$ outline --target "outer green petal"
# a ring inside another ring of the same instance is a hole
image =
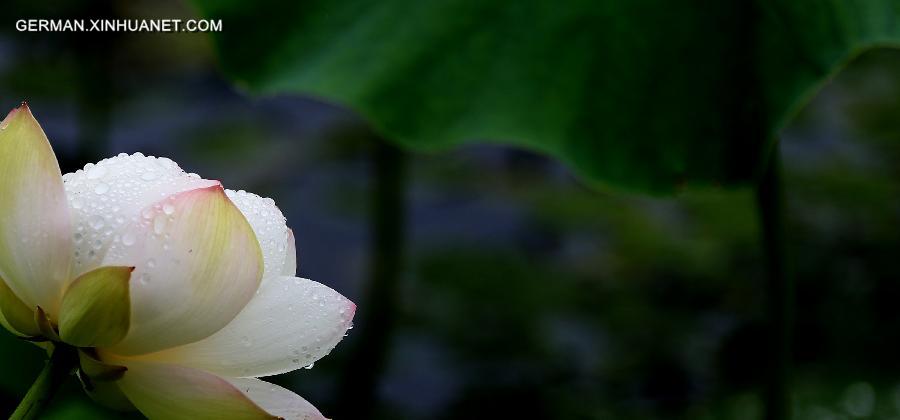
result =
[[[228,381],[215,375],[199,370],[171,365],[129,361],[127,365],[128,370],[120,380],[116,382],[120,389],[141,412],[151,420],[181,420],[210,419],[228,420],[273,419],[277,417],[269,414]]]
[[[113,266],[115,267],[102,267],[88,272],[77,278],[68,288],[63,298],[60,314],[59,328],[60,336],[64,342],[80,347],[108,347],[120,342],[127,334],[130,326],[131,310],[129,292],[130,277],[134,267]]]
[[[138,222],[122,231],[123,236],[133,237],[134,241],[113,243],[103,265],[136,265],[131,286],[132,321],[131,328],[125,339],[109,350],[121,355],[144,354],[200,340],[223,328],[244,308],[259,287],[263,270],[263,258],[258,242],[247,220],[218,186],[196,189],[175,195],[147,209]]]
[[[69,278],[72,255],[72,233],[70,215],[59,166],[52,149],[42,129],[32,115],[26,104],[12,111],[0,124],[0,275],[20,299],[30,307],[41,306],[53,320],[56,316],[62,290]]]
[[[41,334],[35,321],[34,311],[22,302],[6,284],[1,278],[0,280],[0,313],[1,323],[14,334],[33,337]]]

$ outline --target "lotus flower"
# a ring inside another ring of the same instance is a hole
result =
[[[186,173],[170,159],[121,154],[63,176],[47,138],[25,103],[12,111],[0,124],[0,323],[12,333],[47,347],[64,348],[78,354],[78,375],[92,399],[117,409],[137,409],[152,419],[324,418],[312,405],[290,391],[255,378],[292,371],[324,357],[343,337],[351,324],[356,305],[328,287],[296,276],[295,240],[275,202],[247,192],[224,190],[219,182]]]

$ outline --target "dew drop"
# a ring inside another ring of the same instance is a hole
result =
[[[162,208],[164,213],[167,215],[171,215],[173,214],[175,210],[174,206],[170,203],[165,203]]]
[[[158,214],[154,219],[153,224],[153,229],[156,234],[162,234],[165,228],[166,220],[165,216],[162,214]]]
[[[147,171],[141,175],[141,179],[145,181],[151,181],[157,178],[158,176],[157,172],[151,171]]]
[[[156,263],[155,259],[149,259],[147,262],[147,267],[150,268],[154,268],[156,265]]]
[[[95,193],[100,195],[104,194],[109,190],[109,186],[104,183],[100,183],[95,186],[94,191]]]
[[[135,242],[135,237],[133,233],[129,232],[128,232],[124,234],[123,235],[121,239],[122,244],[126,246],[130,246],[134,244]]]
[[[89,223],[92,229],[98,230],[101,229],[104,225],[105,223],[103,217],[99,215],[95,215],[90,219]]]
[[[105,167],[101,166],[95,166],[89,170],[87,174],[87,178],[90,179],[95,180],[93,179],[98,179],[106,175],[107,171]]]

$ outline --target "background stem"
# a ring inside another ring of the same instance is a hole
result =
[[[19,420],[36,419],[41,413],[70,373],[76,367],[77,357],[74,348],[64,345],[58,345],[54,349],[44,368],[14,412],[10,417],[10,420]]]
[[[405,200],[407,155],[396,147],[376,137],[373,151],[374,181],[371,198],[371,267],[369,283],[364,292],[355,321],[356,327],[353,332],[357,339],[351,353],[351,358],[345,368],[339,392],[340,402],[336,418],[359,419],[372,418],[376,408],[378,381],[384,370],[395,320],[400,274],[405,248]]]
[[[789,390],[792,326],[793,320],[793,280],[786,265],[784,227],[784,199],[780,150],[777,141],[774,146],[766,169],[757,187],[757,200],[760,219],[763,247],[767,264],[766,297],[766,320],[768,333],[767,354],[767,365],[764,388],[764,397],[766,404],[765,419],[770,420],[785,420],[790,418],[790,405]]]

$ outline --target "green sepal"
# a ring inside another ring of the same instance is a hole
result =
[[[113,365],[102,362],[90,349],[81,349],[79,352],[80,368],[82,373],[88,377],[92,381],[97,381],[102,382],[115,381],[121,378],[127,370],[126,366]]]
[[[129,283],[134,267],[110,266],[95,269],[82,275],[72,282],[63,296],[60,312],[59,331],[63,342],[79,347],[108,347],[116,344],[127,335],[130,325],[131,312],[130,303]]]
[[[47,313],[43,309],[41,306],[37,306],[34,312],[34,320],[39,331],[39,335],[51,341],[61,341],[57,329],[53,324]]]
[[[13,330],[12,332],[27,337],[32,337],[37,336],[41,333],[35,321],[34,311],[18,298],[12,290],[7,285],[4,280],[0,277],[0,311],[4,320],[6,325]]]

